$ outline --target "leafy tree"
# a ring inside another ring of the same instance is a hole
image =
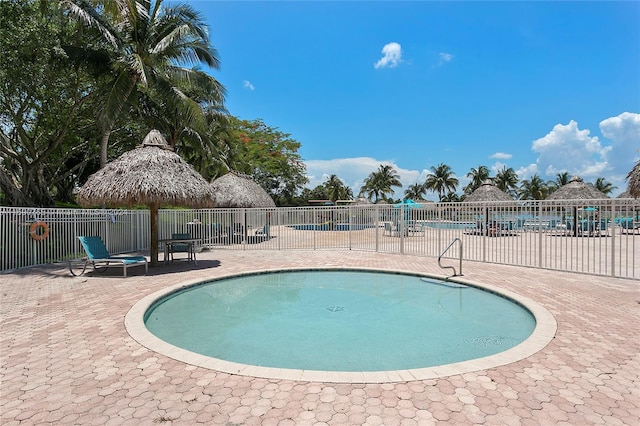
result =
[[[15,206],[53,206],[55,197],[68,202],[72,197],[72,190],[90,165],[92,122],[88,117],[94,106],[91,88],[92,80],[82,67],[71,66],[60,44],[76,40],[83,35],[76,33],[75,28],[55,12],[54,4],[47,2],[23,1],[0,1],[0,50],[3,54],[0,64],[0,174],[0,192],[4,193],[3,203]]]
[[[615,186],[604,178],[602,177],[598,177],[594,185],[596,189],[605,194],[608,195],[616,189],[618,188]]]
[[[294,204],[303,205],[308,204],[308,200],[330,200],[335,203],[338,200],[345,200],[353,198],[353,193],[351,188],[347,187],[337,175],[333,174],[328,177],[326,181],[312,189],[304,188],[300,196],[302,202]]]
[[[547,184],[535,173],[530,179],[526,179],[521,181],[520,188],[518,193],[520,199],[527,200],[544,200],[549,194],[549,189]]]
[[[298,150],[301,144],[287,134],[268,126],[261,120],[248,121],[233,117],[229,117],[229,125],[220,142],[219,150],[225,153],[224,163],[225,169],[220,171],[220,175],[231,169],[250,175],[271,195],[277,205],[291,205],[296,195],[308,181],[305,174],[306,169]]]
[[[512,167],[508,168],[504,166],[496,175],[494,181],[497,187],[504,192],[513,195],[517,195],[518,184],[519,180],[517,174]]]
[[[365,180],[360,192],[361,194],[365,194],[370,201],[375,196],[375,202],[387,199],[389,195],[393,195],[395,192],[392,187],[400,187],[402,186],[396,170],[391,165],[380,165],[377,171],[372,172]]]
[[[422,201],[426,200],[425,195],[426,197],[426,189],[424,184],[418,184],[416,183],[409,186],[405,191],[405,199],[411,199],[417,201]]]
[[[98,118],[102,131],[100,146],[100,159],[101,167],[107,163],[109,139],[122,113],[132,106],[136,105],[139,98],[158,96],[166,100],[170,106],[181,105],[181,111],[195,116],[203,113],[196,103],[188,98],[183,89],[191,85],[213,88],[221,99],[225,90],[214,78],[195,69],[183,67],[204,64],[213,69],[218,69],[219,63],[217,52],[210,44],[206,27],[199,13],[188,5],[164,6],[161,0],[114,0],[94,2],[83,0],[59,0],[63,8],[94,31],[97,38],[94,43],[66,47],[68,54],[81,61],[103,66],[103,75],[109,82],[108,89],[104,95]]]
[[[325,200],[329,198],[326,192],[326,188],[325,188],[324,184],[321,184],[312,189],[306,188],[305,187],[302,191],[299,198],[301,202],[294,203],[297,205],[307,205],[309,200]]]
[[[439,200],[442,201],[443,194],[450,191],[455,192],[458,185],[458,180],[449,166],[441,163],[437,167],[431,166],[430,170],[431,170],[424,184],[426,190],[429,190],[438,193]]]
[[[480,165],[477,169],[473,168],[471,170],[466,176],[470,178],[470,182],[463,190],[465,194],[470,194],[483,184],[487,179],[490,179],[490,171],[488,167]]]

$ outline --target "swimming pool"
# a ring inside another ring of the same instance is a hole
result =
[[[334,223],[336,224],[326,223],[321,223],[319,224],[301,224],[289,225],[289,227],[298,230],[306,230],[329,231],[352,231],[363,230],[375,227],[374,225],[366,224]]]
[[[512,352],[537,329],[532,312],[513,300],[471,285],[433,280],[413,275],[383,273],[359,270],[299,271],[253,274],[175,289],[142,304],[144,313],[139,308],[133,316],[141,314],[151,335],[141,336],[155,345],[166,340],[172,357],[195,364],[233,373],[276,378],[331,377],[333,381],[370,381],[383,382],[404,372],[414,379],[443,373],[443,366],[454,366],[458,372],[465,361],[498,357],[503,364],[505,353]],[[458,321],[472,325],[463,328]]]
[[[474,222],[457,222],[435,221],[423,221],[424,225],[431,228],[440,229],[475,229],[478,225]]]

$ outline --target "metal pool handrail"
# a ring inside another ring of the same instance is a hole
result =
[[[463,246],[462,241],[458,238],[454,238],[444,251],[439,255],[438,260],[438,265],[443,269],[447,269],[449,268],[453,270],[453,276],[462,276],[462,264]],[[460,273],[457,275],[455,267],[451,266],[443,266],[441,263],[441,259],[444,255],[456,242],[460,242],[459,255],[459,267]]]

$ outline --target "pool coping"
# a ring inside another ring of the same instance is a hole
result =
[[[424,274],[401,270],[366,267],[329,267],[325,267],[265,269],[226,274],[215,278],[215,280],[280,271],[345,270],[398,273],[443,280],[468,285],[492,292],[512,300],[529,310],[536,320],[536,327],[530,336],[523,342],[505,351],[492,355],[471,360],[436,366],[412,369],[368,372],[351,372],[284,369],[243,364],[210,357],[192,352],[175,346],[162,340],[150,332],[144,323],[144,316],[148,309],[160,299],[172,293],[210,280],[197,279],[185,281],[165,288],[148,295],[134,304],[125,316],[124,325],[130,336],[140,344],[150,350],[184,363],[230,374],[270,379],[310,382],[354,383],[390,383],[434,379],[498,367],[525,359],[546,347],[554,339],[557,329],[557,322],[549,311],[533,300],[516,293],[493,285],[467,280],[460,276],[452,277]]]

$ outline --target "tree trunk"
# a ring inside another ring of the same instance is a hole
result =
[[[109,130],[104,130],[101,140],[100,145],[100,167],[101,169],[106,165],[108,161],[107,151],[111,130],[111,128],[107,129]]]

